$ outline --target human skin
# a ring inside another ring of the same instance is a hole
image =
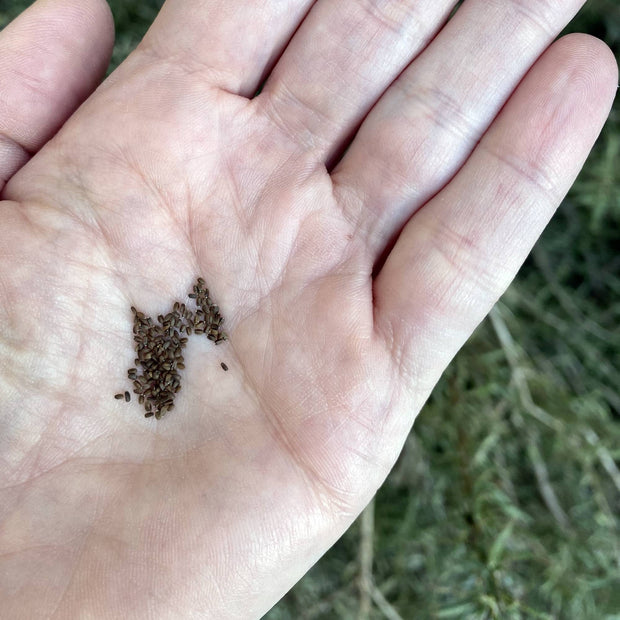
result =
[[[108,62],[113,38],[111,17],[104,0],[40,0],[0,35],[0,618],[257,618],[264,614],[345,531],[387,476],[422,405],[448,363],[508,285],[581,168],[609,112],[618,81],[616,61],[605,44],[584,34],[551,41],[584,3],[576,0],[469,0],[446,25],[453,2],[438,0],[263,0],[169,0],[140,46],[94,93]],[[131,305],[155,317],[185,295],[201,274],[226,318],[229,342],[217,348],[205,339],[191,338],[185,353],[186,367],[175,410],[161,420],[145,419],[138,402],[117,402],[112,395],[127,388],[126,369],[133,365]]]

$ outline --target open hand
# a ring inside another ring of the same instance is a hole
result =
[[[579,34],[548,45],[584,2],[580,0],[468,0],[449,22],[450,0],[236,0],[169,0],[139,48],[89,97],[108,61],[112,39],[110,18],[103,0],[41,0],[0,35],[0,174],[1,181],[0,290],[0,616],[4,618],[251,618],[265,613],[350,525],[389,473],[415,417],[443,370],[510,282],[579,171],[609,111],[617,82],[616,61],[601,41]],[[188,294],[197,276],[204,277],[226,320],[229,342],[217,347],[204,338],[190,338],[175,410],[160,420],[146,419],[139,403],[113,400],[114,393],[130,388],[125,373],[133,364],[131,305],[154,317]]]

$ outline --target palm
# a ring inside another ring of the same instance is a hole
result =
[[[360,484],[359,466],[377,460],[381,440],[369,420],[383,418],[385,393],[393,388],[389,355],[381,339],[373,339],[371,268],[331,195],[329,175],[308,157],[293,158],[285,139],[232,97],[223,97],[214,114],[201,118],[188,116],[185,127],[176,127],[164,114],[155,125],[140,120],[158,115],[139,95],[131,98],[137,115],[119,132],[111,88],[92,100],[14,181],[11,193],[21,202],[5,205],[11,221],[3,230],[6,313],[14,331],[2,360],[18,360],[11,382],[28,417],[28,434],[17,442],[12,436],[8,484],[25,484],[29,490],[77,475],[81,487],[85,458],[89,463],[89,484],[96,484],[104,514],[92,513],[90,541],[120,527],[143,531],[173,521],[174,529],[156,534],[159,544],[178,544],[186,532],[193,538],[199,533],[210,541],[204,555],[220,554],[265,532],[263,544],[274,545],[298,526],[300,512],[338,513],[343,525],[358,512],[369,495],[351,491]],[[187,368],[174,413],[158,423],[143,419],[137,401],[126,407],[111,398],[126,386],[125,369],[133,364],[130,304],[155,316],[186,295],[198,273],[205,276],[227,319],[231,343],[217,348],[204,338],[192,337],[185,354]],[[203,153],[217,119],[227,128],[208,157]],[[121,554],[149,553],[150,535],[133,541]],[[77,514],[62,507],[50,519],[71,528]],[[242,507],[253,515],[252,531],[232,518]],[[271,142],[270,161],[255,151],[266,139]],[[375,486],[386,473],[388,461],[383,455]],[[26,259],[35,265],[24,274],[16,267]],[[274,175],[274,161],[292,160]],[[231,372],[223,373],[219,361],[226,360]],[[41,444],[52,448],[39,458]],[[394,458],[397,445],[391,445],[388,459]],[[32,224],[45,219],[43,231]],[[111,497],[122,509],[108,507]],[[53,368],[53,381],[44,377]]]
[[[331,175],[323,164],[342,149],[341,140],[317,140],[301,149],[274,108],[269,89],[253,101],[223,91],[187,71],[138,53],[73,116],[60,133],[6,187],[0,243],[3,336],[0,345],[3,388],[2,481],[6,520],[0,541],[63,549],[64,554],[19,555],[14,568],[20,582],[34,570],[54,571],[58,584],[29,604],[39,613],[54,604],[59,617],[120,594],[128,608],[161,590],[169,605],[192,608],[219,616],[266,608],[330,545],[368,501],[389,470],[419,407],[443,368],[504,287],[548,215],[534,221],[525,243],[510,240],[506,271],[490,273],[485,264],[498,244],[466,216],[460,197],[477,174],[451,182],[414,227],[410,223],[377,279],[371,274],[406,220],[453,176],[474,147],[466,140],[437,166],[400,167],[417,193],[390,212],[368,213],[385,207],[376,179],[366,183],[363,157],[353,149]],[[183,383],[174,412],[159,422],[143,419],[138,403],[117,403],[112,394],[128,387],[125,372],[132,362],[130,305],[155,316],[186,295],[198,275],[204,276],[226,319],[231,341],[220,348],[197,336],[188,343]],[[494,228],[497,238],[507,237],[515,224],[499,206]],[[373,130],[381,156],[395,149],[391,132]],[[442,212],[457,222],[429,242]],[[232,606],[225,593],[252,598]],[[83,589],[96,577],[100,594]],[[509,190],[511,199],[536,188]],[[123,585],[133,579],[144,594]],[[43,501],[44,516],[31,507]],[[392,204],[403,188],[393,187]]]

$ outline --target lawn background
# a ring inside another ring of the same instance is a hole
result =
[[[416,423],[396,467],[366,512],[291,592],[266,616],[266,620],[355,619],[519,619],[620,620],[620,391],[620,173],[620,105],[616,102],[612,115],[580,177],[508,292],[450,365]],[[111,0],[118,35],[112,65],[118,64],[135,46],[161,6],[161,0]],[[615,0],[591,0],[567,30],[592,33],[606,41],[620,56],[620,4]],[[31,2],[24,0],[0,0],[0,29]]]

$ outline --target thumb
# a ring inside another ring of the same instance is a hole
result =
[[[114,28],[109,8],[105,0],[38,0],[0,33],[0,198],[5,184],[51,137],[75,110],[94,90],[103,76],[109,62],[114,38]]]

